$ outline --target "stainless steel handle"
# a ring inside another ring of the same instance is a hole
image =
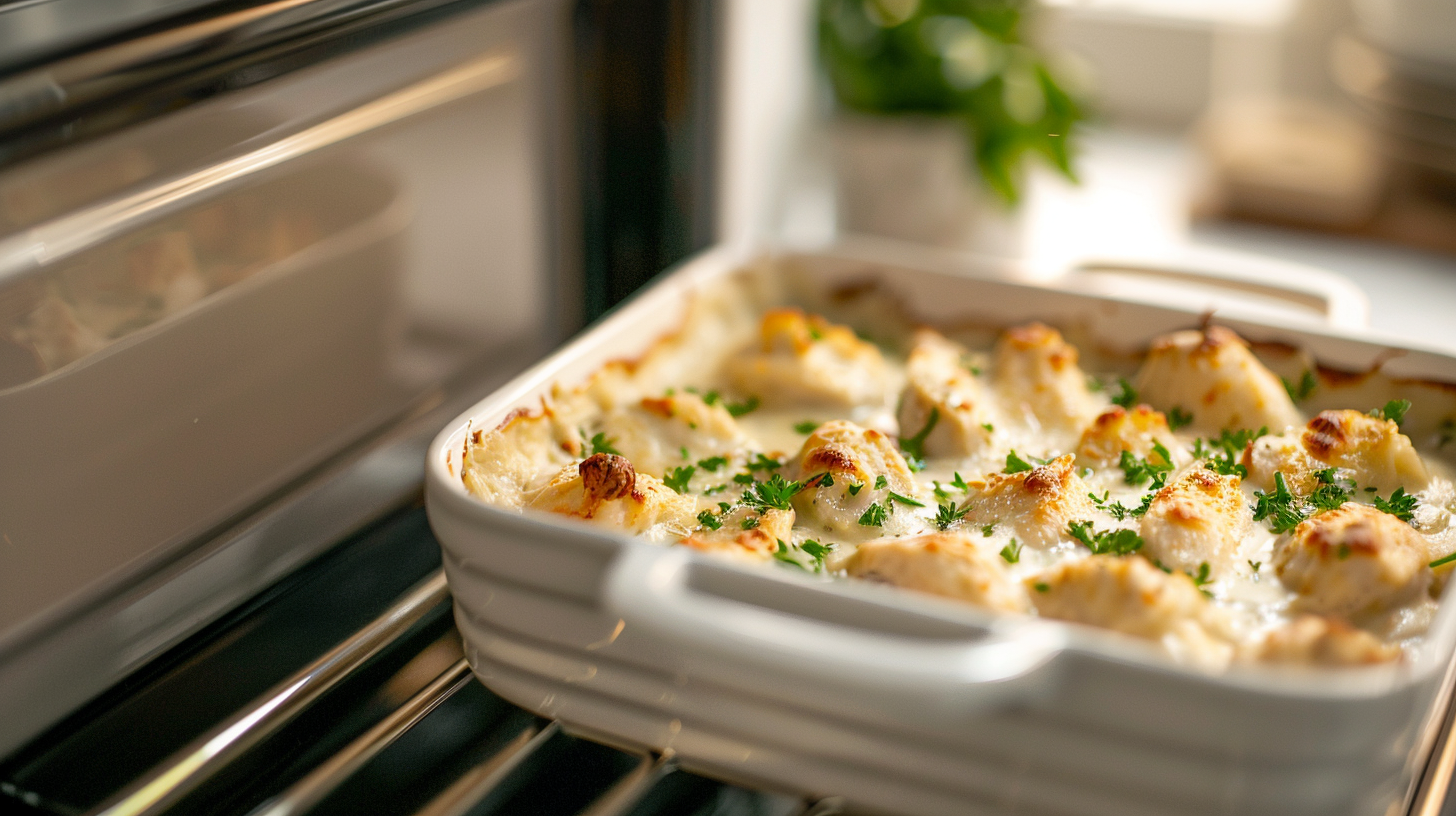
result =
[[[93,811],[93,816],[154,816],[161,813],[295,717],[429,613],[450,599],[443,572],[437,571],[418,584],[395,605],[351,637],[264,694],[255,701],[157,766],[133,785]]]

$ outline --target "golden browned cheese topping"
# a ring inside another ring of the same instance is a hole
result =
[[[471,431],[457,451],[461,482],[476,496],[509,508],[553,513],[756,568],[783,568],[809,580],[858,578],[1003,613],[1041,616],[1128,635],[1184,664],[1217,671],[1244,660],[1317,667],[1390,663],[1419,641],[1434,616],[1437,582],[1430,563],[1456,551],[1456,489],[1442,466],[1422,460],[1412,440],[1435,446],[1442,411],[1456,425],[1456,388],[1446,408],[1320,411],[1311,419],[1305,408],[1366,402],[1354,393],[1398,393],[1399,383],[1320,376],[1313,389],[1297,387],[1307,355],[1285,359],[1219,325],[1154,338],[1135,376],[1125,351],[1074,345],[1057,329],[1037,321],[990,332],[948,334],[891,320],[852,327],[794,307],[763,309],[757,294],[717,317],[702,312],[672,340],[629,364],[609,365],[581,389],[556,388],[538,412],[515,412],[494,431]],[[874,313],[861,297],[847,308]],[[1281,360],[1276,374],[1260,355]]]

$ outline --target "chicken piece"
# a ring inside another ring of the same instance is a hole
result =
[[[729,456],[743,445],[745,439],[733,417],[721,403],[709,405],[697,393],[677,392],[670,396],[644,398],[637,402],[618,406],[607,412],[602,419],[602,430],[611,446],[632,462],[637,469],[646,473],[663,473],[671,468],[692,464],[701,459],[716,456]]]
[[[526,507],[574,517],[607,527],[642,535],[654,540],[677,540],[697,526],[695,498],[678,494],[654,477],[637,473],[629,460],[613,454],[597,453],[575,465],[568,465],[526,502]]]
[[[988,409],[990,401],[983,386],[962,363],[965,349],[931,330],[920,330],[907,362],[908,383],[902,394],[898,414],[901,438],[910,437],[922,432],[935,414],[935,424],[923,439],[923,451],[929,457],[964,457],[982,449],[991,441],[993,417]]]
[[[1136,386],[1141,397],[1153,406],[1166,411],[1177,407],[1192,413],[1192,428],[1203,433],[1216,433],[1223,429],[1255,429],[1266,427],[1276,433],[1303,420],[1279,379],[1256,358],[1242,339],[1229,329],[1211,325],[1204,331],[1180,331],[1156,339],[1138,374]]]
[[[731,560],[747,562],[761,562],[771,560],[777,548],[778,540],[790,540],[795,518],[793,510],[769,509],[761,513],[747,507],[739,506],[722,513],[714,514],[714,520],[719,526],[715,529],[705,525],[683,540],[682,544],[706,553]],[[752,525],[745,529],[744,523]]]
[[[1145,638],[1156,639],[1172,632],[1183,622],[1199,622],[1207,615],[1209,604],[1192,580],[1182,573],[1165,573],[1140,556],[1092,555],[1084,558],[1061,562],[1049,570],[1028,580],[1032,602],[1041,616],[1102,627]]]
[[[1389,492],[1401,486],[1409,492],[1416,492],[1429,486],[1430,476],[1408,437],[1401,433],[1396,422],[1372,417],[1354,410],[1331,410],[1322,412],[1309,422],[1301,438],[1304,447],[1308,454],[1326,465],[1352,470],[1360,486],[1374,486],[1381,492]]]
[[[1366,505],[1350,503],[1302,522],[1274,545],[1273,565],[1282,583],[1301,597],[1295,602],[1302,609],[1346,618],[1399,606],[1424,592],[1432,579],[1427,542],[1419,533],[1398,518]]]
[[[1223,476],[1202,467],[1193,467],[1157,492],[1140,524],[1145,553],[1172,569],[1198,573],[1201,563],[1208,563],[1215,573],[1237,561],[1238,546],[1251,525],[1252,515],[1243,495],[1238,476]]]
[[[864,543],[847,560],[844,567],[851,576],[963,601],[994,610],[1024,612],[1029,607],[1024,588],[1011,578],[1002,558],[979,550],[973,538],[962,533],[936,532],[909,538],[881,539]]]
[[[830,323],[818,315],[807,315],[796,308],[770,310],[763,317],[758,345],[733,356],[726,363],[727,373],[737,387],[771,405],[844,407],[868,404],[886,404],[893,382],[892,373],[877,346],[859,339],[848,327]]]
[[[1275,488],[1274,473],[1282,473],[1288,489],[1298,496],[1307,496],[1319,486],[1317,472],[1328,467],[1309,456],[1303,445],[1299,434],[1293,432],[1279,435],[1265,435],[1253,441],[1245,448],[1240,461],[1247,471],[1249,482],[1268,492]]]
[[[834,420],[820,425],[808,438],[788,468],[791,478],[812,483],[796,495],[793,501],[802,523],[816,530],[853,538],[866,538],[910,532],[922,525],[909,506],[889,498],[889,491],[914,500],[918,489],[902,455],[890,438],[877,430],[863,428],[845,420]],[[876,505],[883,510],[883,518],[871,508]],[[886,481],[883,488],[875,487],[881,477]],[[883,520],[878,526],[870,522]]]
[[[1077,433],[1096,415],[1098,408],[1087,387],[1087,377],[1079,366],[1077,349],[1066,342],[1057,331],[1040,322],[1006,330],[999,339],[994,350],[994,381],[1014,415],[1031,415],[1043,429],[1068,433]]]
[[[1092,517],[1096,510],[1089,497],[1090,489],[1074,471],[1073,457],[1069,454],[1028,471],[1013,474],[991,473],[981,482],[972,482],[973,492],[968,505],[967,519],[974,525],[1000,524],[1009,525],[1018,541],[1034,548],[1048,548],[1067,538],[1067,530],[1071,522]]]
[[[1139,405],[1130,410],[1115,406],[1103,412],[1083,432],[1077,449],[1078,465],[1093,467],[1107,467],[1117,465],[1123,452],[1127,451],[1141,458],[1146,458],[1153,450],[1154,443],[1160,443],[1170,451],[1179,447],[1172,435],[1164,414],[1145,405]]]
[[[1369,632],[1353,628],[1339,620],[1316,615],[1302,615],[1271,631],[1255,646],[1250,655],[1252,659],[1273,663],[1330,666],[1364,665],[1393,661],[1401,657],[1400,648],[1382,642]]]

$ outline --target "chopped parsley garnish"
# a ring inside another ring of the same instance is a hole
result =
[[[734,417],[740,417],[757,409],[761,405],[761,401],[759,397],[755,395],[740,403],[725,403],[726,410]]]
[[[1453,553],[1433,561],[1429,563],[1429,567],[1433,568],[1433,569],[1456,561],[1456,552]]]
[[[1411,523],[1418,501],[1414,495],[1406,493],[1403,487],[1398,487],[1389,499],[1383,499],[1377,495],[1372,497],[1372,502],[1377,509],[1395,516],[1405,522]]]
[[[962,492],[969,492],[970,486],[966,483],[958,472],[954,472],[951,485]]]
[[[1282,377],[1280,379],[1292,401],[1299,402],[1306,400],[1312,393],[1318,385],[1316,374],[1312,369],[1306,369],[1296,383]]]
[[[719,530],[722,526],[722,521],[710,510],[705,510],[698,514],[697,519],[702,526],[710,530]]]
[[[933,480],[933,494],[938,502],[947,502],[950,498],[950,493],[942,485],[938,480]]]
[[[874,489],[878,490],[886,488],[888,484],[887,478],[884,474],[877,476],[877,477],[874,483]]]
[[[1442,420],[1439,427],[1439,437],[1437,447],[1443,448],[1456,438],[1456,421],[1451,418],[1447,418]]]
[[[1388,401],[1382,408],[1369,411],[1370,416],[1395,422],[1399,426],[1403,421],[1405,414],[1413,404],[1408,400],[1399,399]]]
[[[1117,384],[1117,391],[1112,394],[1110,398],[1113,403],[1127,409],[1133,408],[1138,402],[1138,393],[1128,380],[1124,378],[1119,378]]]
[[[793,554],[791,549],[782,539],[778,539],[776,549],[773,555],[776,560],[803,570],[809,571]]]
[[[679,494],[686,493],[688,489],[688,485],[697,469],[693,466],[689,465],[675,468],[664,475],[662,482]]]
[[[604,432],[595,433],[588,441],[584,429],[581,433],[582,437],[590,451],[589,455],[603,454],[620,455],[620,451],[614,448]]]
[[[1332,467],[1315,472],[1318,482],[1317,486],[1308,499],[1308,503],[1316,513],[1337,509],[1350,499],[1354,491],[1354,486],[1350,484],[1341,484],[1336,481],[1336,468]]]
[[[1117,529],[1105,531],[1096,531],[1091,521],[1075,521],[1070,523],[1067,531],[1069,535],[1083,544],[1095,554],[1128,555],[1142,548],[1144,542],[1138,534],[1128,529]]]
[[[1011,450],[1006,456],[1004,473],[1011,474],[1033,470],[1033,465],[1024,460],[1017,454],[1015,450]]]
[[[984,525],[981,529],[983,537],[991,537],[994,533],[996,525],[994,522],[989,524]]]
[[[1201,562],[1198,569],[1197,573],[1185,572],[1192,580],[1195,585],[1201,588],[1211,582],[1210,573],[1210,565],[1206,562]]]
[[[1087,375],[1086,380],[1087,391],[1095,393],[1105,391],[1105,386],[1103,382],[1093,375]]]
[[[1306,509],[1289,490],[1282,472],[1274,473],[1275,489],[1271,494],[1255,490],[1256,503],[1253,515],[1255,521],[1269,520],[1269,528],[1276,533],[1287,532],[1306,519],[1307,513]]]
[[[769,480],[754,483],[744,494],[741,500],[743,504],[761,512],[768,509],[786,510],[790,509],[793,496],[805,487],[803,482],[785,480],[780,474],[774,474]]]
[[[1009,563],[1017,563],[1023,546],[1017,542],[1015,538],[1012,538],[1007,545],[1000,550],[1000,556]]]
[[[728,463],[728,458],[721,456],[715,456],[699,460],[696,465],[706,471],[711,472],[716,472]]]
[[[688,449],[684,446],[680,446],[680,455],[683,460],[688,460],[690,457]]]
[[[749,485],[755,482],[753,475],[749,473],[739,473],[732,476],[732,481],[739,484]]]
[[[832,544],[826,545],[810,539],[803,542],[799,547],[813,558],[816,572],[822,571],[824,567],[824,561],[828,554],[832,552],[834,545]]]
[[[712,390],[705,392],[700,392],[696,387],[686,387],[684,390],[689,393],[696,394],[700,396],[704,403],[710,406],[717,404],[721,401],[721,396],[716,390]]]
[[[1206,467],[1222,475],[1237,475],[1242,479],[1247,477],[1247,470],[1239,461],[1245,448],[1255,440],[1268,434],[1268,427],[1262,427],[1256,431],[1224,429],[1218,437],[1210,440],[1198,439],[1194,443],[1193,454],[1196,458],[1204,459]]]
[[[1152,489],[1160,489],[1173,469],[1171,453],[1161,442],[1154,441],[1152,454],[1146,459],[1139,458],[1127,450],[1122,451],[1119,466],[1124,472],[1124,483],[1136,486],[1151,482]]]
[[[835,483],[832,473],[825,471],[805,481],[807,487],[825,488],[833,486]]]
[[[1041,582],[1037,582],[1033,584],[1033,588],[1040,593],[1047,593],[1050,589],[1049,583]]]
[[[847,491],[850,496],[856,496],[864,486],[862,483],[852,483],[847,486]]]
[[[938,508],[934,523],[938,530],[943,531],[964,518],[970,508],[958,508],[952,503],[940,503]]]
[[[1170,430],[1177,430],[1192,423],[1193,419],[1193,415],[1179,406],[1175,406],[1167,412],[1166,417]]]
[[[939,410],[933,406],[925,423],[917,433],[907,438],[902,437],[899,441],[899,446],[906,456],[908,465],[912,460],[911,469],[916,470],[923,469],[925,456],[924,445],[926,439],[938,423],[940,418]]]
[[[797,433],[806,435],[811,434],[819,427],[820,423],[814,420],[804,420],[794,424],[793,428]]]
[[[724,492],[729,486],[726,484],[720,484],[708,487],[703,491],[703,495],[713,495]]]
[[[892,501],[898,502],[907,506],[918,507],[925,507],[924,503],[917,500],[892,491],[887,491],[887,502]]]
[[[757,453],[754,460],[746,464],[746,468],[750,471],[765,470],[776,470],[782,468],[784,463],[782,461],[769,457],[762,453]]]
[[[1259,573],[1262,565],[1261,561],[1248,560],[1247,562],[1251,568],[1252,572],[1256,574]]]
[[[989,433],[995,433],[995,427],[993,423],[987,422],[980,424],[982,428]]]
[[[858,519],[858,523],[863,526],[876,527],[882,527],[888,519],[888,511],[886,506],[876,502],[870,505]]]
[[[759,527],[760,523],[760,517],[750,516],[745,518],[744,518],[740,525],[743,530],[750,530]]]

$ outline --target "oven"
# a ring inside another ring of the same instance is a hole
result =
[[[285,0],[257,3],[37,1],[0,9],[0,461],[0,814],[77,814],[745,814],[781,816],[838,813],[836,798],[751,788],[508,704],[471,677],[421,497],[426,446],[445,423],[665,268],[710,244],[763,240],[796,98],[775,83],[801,76],[773,61],[803,51],[798,41],[760,47],[765,30],[793,23],[791,4],[528,0]],[[1440,813],[1456,755],[1443,720],[1426,734],[1427,767],[1408,812]]]

